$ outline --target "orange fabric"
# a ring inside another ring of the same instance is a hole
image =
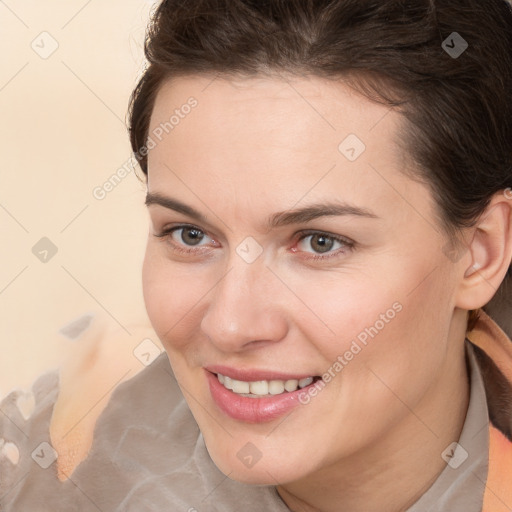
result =
[[[469,332],[467,336],[471,342],[483,349],[494,361],[510,382],[512,382],[512,343],[505,332],[482,310],[480,316],[473,330]]]
[[[60,373],[60,390],[53,411],[49,429],[52,447],[58,452],[57,465],[57,472],[60,482],[68,479],[81,461],[86,458],[92,445],[95,425],[98,418],[106,406],[114,389],[122,382],[133,377],[145,367],[134,355],[133,351],[143,339],[159,340],[152,328],[146,325],[130,324],[130,334],[121,329],[107,330],[107,318],[98,314],[87,331],[83,335],[76,349],[62,367]]]
[[[497,429],[491,425],[490,430],[489,471],[484,495],[483,512],[510,512],[512,509],[512,443]]]
[[[512,512],[512,442],[508,440],[502,432],[490,424],[489,433],[489,471],[484,496],[483,508],[482,512]],[[512,342],[504,332],[483,310],[475,327],[467,336],[471,342],[483,349],[493,360],[510,382],[512,382]]]

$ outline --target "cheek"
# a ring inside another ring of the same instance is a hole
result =
[[[190,273],[163,256],[160,249],[148,244],[145,255],[142,270],[142,280],[144,301],[149,319],[156,333],[166,349],[180,348],[190,337],[196,311],[207,290],[201,283],[205,282],[196,273]]]
[[[363,348],[358,356],[360,364],[351,368],[347,367],[348,387],[356,393],[358,388],[367,390],[369,396],[381,397],[372,405],[378,408],[378,403],[394,403],[399,407],[395,394],[411,406],[420,400],[444,364],[449,340],[450,323],[452,316],[449,281],[440,274],[432,275],[415,288],[414,283],[421,282],[415,277],[427,275],[425,272],[412,272],[406,286],[402,286],[391,293],[383,289],[375,290],[374,303],[380,305],[377,309],[372,305],[369,316],[358,317],[361,323],[367,317],[367,324],[360,323],[355,339],[362,334],[367,344],[358,343]],[[401,305],[394,315],[385,312],[392,303]],[[379,316],[384,313],[383,321],[379,321]],[[390,414],[383,408],[381,414]]]
[[[308,307],[308,311],[301,305],[297,306],[295,314],[291,313],[307,339],[314,341],[317,347],[327,360],[333,361],[351,347],[353,341],[357,341],[361,347],[369,346],[371,340],[382,338],[385,332],[390,330],[391,324],[399,322],[404,308],[404,297],[396,283],[392,286],[382,280],[378,282],[372,277],[359,273],[355,276],[329,275],[314,280],[309,278],[293,283],[295,292]]]
[[[310,295],[305,295],[306,289],[295,288],[300,296],[307,297],[314,313],[294,317],[305,337],[315,344],[331,372],[344,375],[348,386],[358,387],[368,379],[368,369],[372,369],[388,381],[400,387],[406,386],[411,374],[417,371],[419,379],[429,380],[429,373],[439,365],[445,352],[452,313],[449,277],[439,270],[426,278],[432,270],[428,262],[410,261],[390,276],[385,273],[364,276],[359,274],[358,279],[326,280],[316,284],[314,288],[306,287]],[[342,363],[332,367],[342,356]]]

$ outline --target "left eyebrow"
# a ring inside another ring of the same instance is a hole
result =
[[[309,205],[305,207],[297,209],[279,212],[271,216],[267,223],[269,229],[291,224],[306,223],[320,217],[329,216],[356,216],[370,218],[379,218],[375,213],[367,209],[344,203],[322,203]]]
[[[294,224],[306,223],[321,217],[330,216],[355,216],[367,218],[379,218],[375,213],[368,209],[345,203],[330,202],[313,204],[301,208],[274,213],[268,220],[266,224],[268,230],[287,225]],[[146,206],[153,204],[157,204],[164,207],[186,215],[200,222],[204,223],[208,222],[207,218],[197,210],[173,198],[167,197],[157,193],[149,193],[148,191],[145,202]]]

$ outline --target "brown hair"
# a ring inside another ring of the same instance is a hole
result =
[[[189,74],[254,75],[284,72],[347,80],[370,99],[398,109],[408,122],[401,137],[405,148],[415,164],[413,177],[427,184],[435,197],[441,224],[452,241],[461,228],[473,225],[489,203],[493,194],[512,186],[512,8],[506,0],[388,0],[163,0],[152,15],[145,42],[145,53],[149,64],[130,98],[129,123],[131,145],[143,172],[147,177],[147,142],[151,114],[158,89],[167,78]],[[511,269],[495,298],[501,308],[507,302],[509,315],[512,310],[510,295]],[[470,311],[468,329],[474,326],[478,313]],[[502,325],[512,336],[512,325]],[[492,315],[492,300],[488,312]]]

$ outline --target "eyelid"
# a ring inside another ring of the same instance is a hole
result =
[[[311,229],[302,230],[297,233],[298,240],[302,240],[304,238],[308,236],[315,235],[324,235],[328,238],[331,238],[340,242],[342,242],[347,245],[355,245],[355,242],[351,239],[345,236],[332,233],[326,231]]]
[[[211,238],[208,231],[204,229],[197,225],[189,223],[183,222],[175,222],[177,223],[165,224],[160,230],[160,235],[164,235],[169,233],[174,230],[180,229],[181,228],[185,228],[196,229],[207,235]]]

